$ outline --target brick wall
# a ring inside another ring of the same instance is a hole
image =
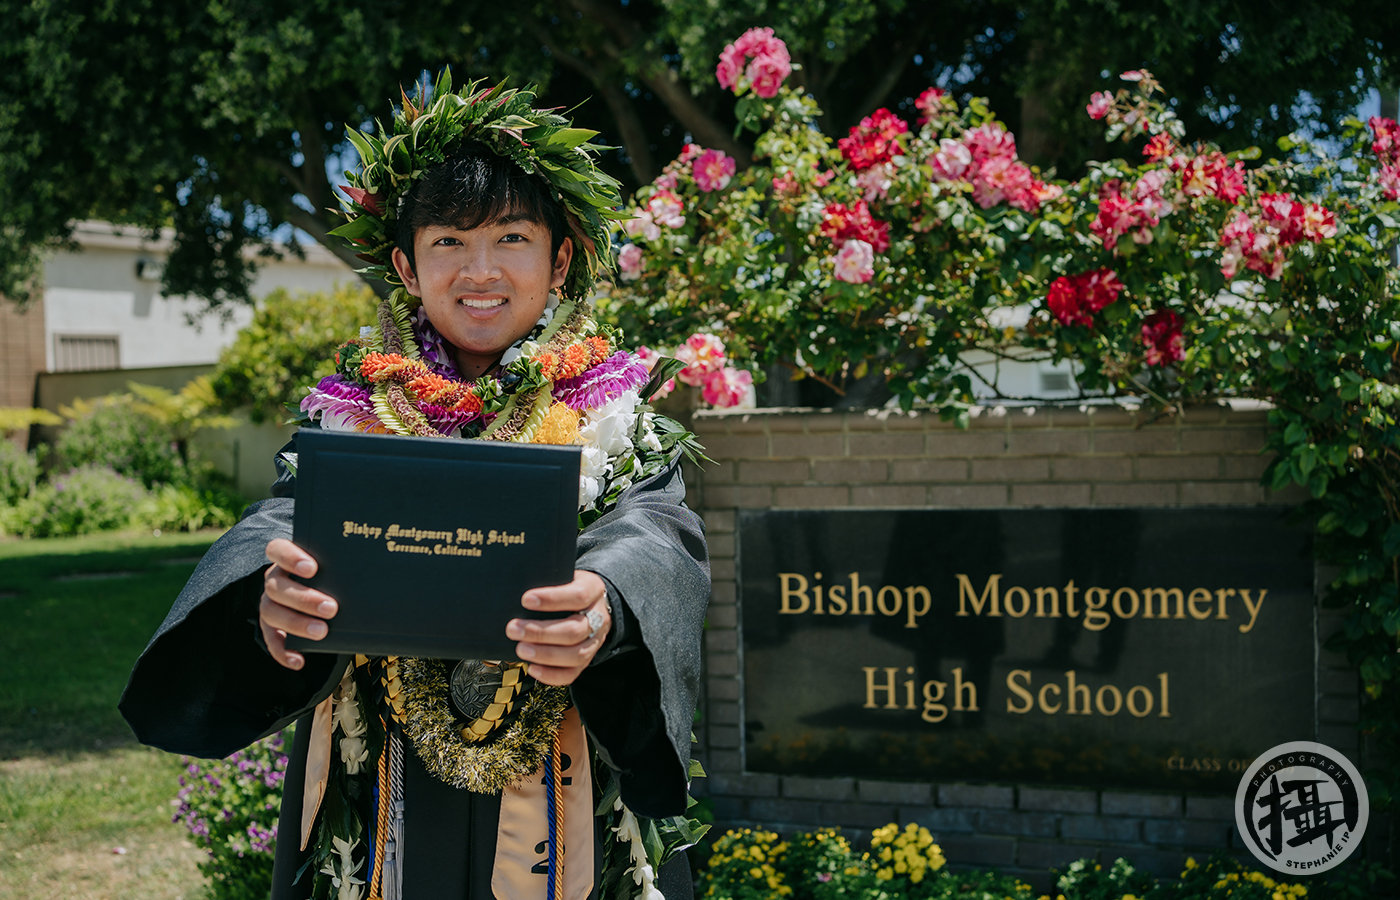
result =
[[[767,508],[970,508],[1248,505],[1295,503],[1300,493],[1266,491],[1258,482],[1265,465],[1266,412],[1192,407],[1183,416],[1143,425],[1121,409],[1037,409],[984,412],[963,432],[933,416],[801,410],[696,413],[691,425],[717,464],[689,474],[690,503],[705,515],[714,582],[708,621],[700,756],[711,775],[694,786],[711,798],[719,827],[759,825],[787,832],[839,824],[858,842],[885,822],[917,822],[931,828],[953,864],[1000,867],[1048,889],[1047,869],[1087,856],[1110,862],[1119,855],[1161,875],[1177,875],[1186,856],[1222,848],[1246,854],[1234,826],[1233,797],[1054,788],[1009,784],[910,783],[747,774],[742,770],[741,672],[735,561],[736,510]],[[1321,651],[1318,674],[1318,739],[1356,758],[1357,677],[1341,658]],[[1341,626],[1338,614],[1321,611],[1319,634],[1325,637]]]
[[[27,311],[20,312],[7,300],[0,298],[0,406],[32,407],[35,387],[35,374],[46,369],[44,317],[42,302],[34,302]]]

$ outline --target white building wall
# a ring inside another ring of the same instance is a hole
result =
[[[56,254],[46,265],[44,307],[47,370],[56,371],[58,337],[116,337],[121,368],[214,363],[220,351],[251,318],[252,308],[241,306],[231,309],[227,319],[211,313],[192,324],[188,318],[202,308],[202,301],[182,297],[168,298],[161,295],[159,273],[169,248],[169,235],[152,243],[137,229],[121,231],[106,223],[82,222],[73,235],[81,250]],[[251,293],[259,298],[276,288],[315,291],[354,281],[358,276],[335,256],[319,246],[309,246],[304,261],[293,258],[262,262]]]

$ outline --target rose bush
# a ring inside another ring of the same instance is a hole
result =
[[[1352,610],[1346,630],[1331,642],[1359,666],[1367,693],[1361,726],[1379,745],[1370,792],[1382,804],[1400,787],[1400,499],[1400,430],[1395,421],[1400,302],[1390,257],[1400,226],[1400,126],[1388,119],[1354,120],[1331,146],[1286,138],[1269,160],[1257,149],[1229,154],[1188,138],[1154,75],[1141,69],[1120,75],[1127,86],[1088,97],[1086,114],[1104,123],[1108,141],[1123,141],[1126,157],[1095,163],[1075,182],[1050,178],[1018,158],[1014,137],[979,97],[960,102],[932,87],[914,102],[915,122],[881,109],[834,142],[815,126],[820,112],[811,96],[771,80],[784,56],[767,30],[748,33],[726,50],[716,75],[736,96],[740,126],[756,132],[754,166],[730,176],[725,187],[693,167],[709,152],[693,146],[633,199],[636,217],[621,229],[628,274],[601,303],[630,336],[654,347],[674,347],[706,335],[723,343],[728,366],[760,373],[778,366],[842,395],[864,380],[860,396],[931,409],[964,425],[977,411],[968,354],[1072,362],[1082,401],[1128,403],[1150,416],[1182,414],[1189,404],[1253,399],[1271,405],[1273,459],[1264,480],[1273,490],[1301,484],[1309,497],[1301,512],[1318,526],[1317,555],[1341,571],[1325,601]],[[767,58],[762,76],[748,59]],[[1004,397],[994,382],[982,390]]]

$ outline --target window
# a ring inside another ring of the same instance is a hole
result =
[[[1040,376],[1042,392],[1063,392],[1071,390],[1070,373],[1061,371],[1041,371]]]
[[[119,368],[119,344],[117,336],[77,336],[55,335],[55,371],[76,371],[114,369]]]

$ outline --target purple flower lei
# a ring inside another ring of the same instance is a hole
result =
[[[639,388],[648,382],[650,373],[645,363],[634,354],[620,350],[604,361],[573,378],[560,380],[554,384],[554,397],[576,411],[600,407],[629,390]]]

